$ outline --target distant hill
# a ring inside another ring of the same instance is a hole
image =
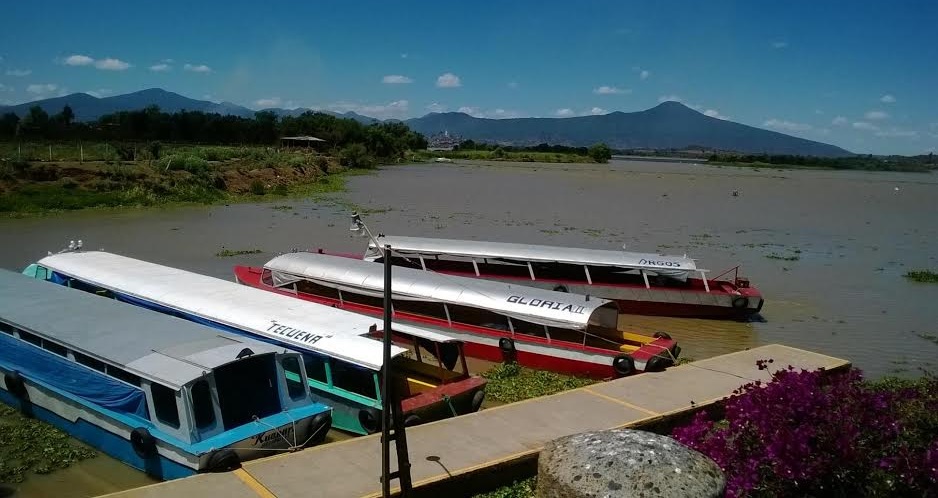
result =
[[[463,113],[433,113],[404,121],[411,128],[427,136],[445,131],[463,138],[477,141],[525,146],[547,143],[555,145],[584,146],[604,142],[614,149],[678,149],[693,145],[722,150],[755,153],[807,155],[825,157],[850,156],[850,152],[835,146],[706,116],[677,102],[665,102],[648,110],[630,113],[616,112],[604,115],[561,118],[486,119],[473,117]],[[113,112],[140,109],[156,104],[162,111],[172,113],[184,110],[252,117],[256,111],[230,102],[219,103],[193,99],[165,90],[154,88],[123,95],[101,98],[79,93],[0,108],[0,114],[11,111],[23,117],[31,106],[38,105],[51,115],[59,113],[66,104],[72,107],[78,121],[88,121]],[[351,112],[343,113],[319,111],[339,117],[354,119],[365,124],[377,123],[381,120]],[[271,108],[266,110],[281,116],[297,116],[310,109],[293,109]]]
[[[573,146],[588,146],[602,141],[615,149],[678,149],[694,144],[716,149],[755,153],[808,155],[826,157],[849,156],[850,152],[835,146],[707,116],[677,102],[665,102],[651,109],[633,113],[615,112],[603,115],[562,118],[536,118],[492,119],[476,118],[463,113],[435,113],[405,121],[409,127],[427,136],[446,131],[466,139],[510,145],[527,146],[543,143]]]

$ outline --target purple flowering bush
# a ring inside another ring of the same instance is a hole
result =
[[[724,419],[714,420],[702,410],[688,425],[673,430],[673,438],[711,458],[726,472],[728,497],[771,496],[938,496],[938,379],[928,375],[915,381],[890,379],[874,383],[864,381],[859,370],[853,369],[843,372],[797,371],[791,366],[773,373],[771,382],[757,381],[743,386],[724,402]],[[759,369],[767,369],[772,360],[757,361]]]

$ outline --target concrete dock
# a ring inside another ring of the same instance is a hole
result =
[[[544,444],[559,437],[582,432],[643,425],[664,420],[719,401],[743,385],[756,380],[769,380],[770,372],[756,368],[756,360],[773,359],[771,371],[783,369],[790,365],[798,369],[814,370],[821,368],[832,370],[849,367],[849,361],[781,345],[768,345],[670,368],[661,373],[646,373],[544,397],[484,410],[476,413],[409,428],[407,432],[412,477],[415,491],[428,490],[446,481],[533,461]],[[223,496],[227,498],[360,497],[380,496],[381,452],[379,434],[310,448],[297,453],[280,455],[245,463],[241,469],[229,473],[205,474],[108,495],[114,498],[203,498],[209,496]]]

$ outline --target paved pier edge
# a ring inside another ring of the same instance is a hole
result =
[[[485,491],[518,479],[536,475],[537,456],[548,441],[579,432],[624,428],[644,428],[666,423],[708,407],[732,395],[733,390],[756,380],[769,380],[770,371],[756,369],[755,360],[773,359],[772,372],[791,366],[797,369],[835,371],[850,367],[850,361],[791,347],[773,344],[736,352],[669,368],[663,372],[643,374],[496,407],[471,414],[412,427],[407,429],[415,496],[464,495]],[[315,447],[296,453],[282,454],[247,462],[237,471],[218,474],[205,474],[105,495],[110,498],[149,498],[153,497],[194,498],[224,494],[228,498],[291,498],[295,496],[343,496],[369,498],[380,496],[380,433]]]

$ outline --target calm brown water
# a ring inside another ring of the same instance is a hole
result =
[[[75,213],[43,218],[0,221],[0,267],[17,270],[74,239],[84,239],[86,249],[98,248],[231,280],[231,266],[238,263],[260,264],[281,251],[317,247],[361,253],[367,242],[349,233],[349,209],[357,206],[373,231],[390,234],[523,242],[612,249],[687,254],[715,275],[738,264],[766,298],[762,322],[750,323],[652,317],[624,316],[620,326],[647,331],[666,330],[683,345],[683,355],[698,359],[769,343],[781,343],[849,359],[873,378],[889,374],[915,375],[921,367],[935,371],[938,345],[919,336],[938,336],[938,285],[917,284],[901,277],[908,269],[938,268],[938,175],[928,174],[736,169],[687,164],[614,161],[606,165],[488,164],[416,165],[387,168],[373,175],[350,178],[348,191],[323,202],[295,201],[196,208]],[[71,474],[105,476],[89,485],[56,473],[21,491],[21,496],[49,496],[47,480],[60,479],[67,483],[51,487],[62,495],[85,496],[146,481],[141,475],[99,456],[96,463],[79,465]],[[235,250],[260,249],[262,254],[228,258],[214,256],[224,248]],[[770,255],[799,258],[795,260],[770,259]]]

